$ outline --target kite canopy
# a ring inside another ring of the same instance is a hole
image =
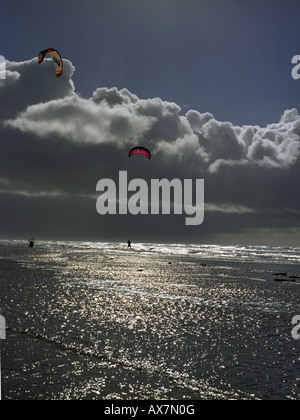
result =
[[[40,52],[38,60],[40,65],[43,62],[46,55],[47,54],[49,54],[51,57],[53,61],[55,68],[57,77],[61,76],[63,71],[63,62],[60,53],[56,50],[52,48],[50,48]]]
[[[129,157],[130,157],[134,155],[139,154],[143,155],[149,159],[150,161],[151,157],[151,152],[147,149],[141,146],[137,147],[132,148],[129,153]]]

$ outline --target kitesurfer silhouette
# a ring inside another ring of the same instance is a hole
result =
[[[34,238],[30,238],[28,241],[29,243],[29,247],[32,248],[33,248],[35,243],[35,239]]]

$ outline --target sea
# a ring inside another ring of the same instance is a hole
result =
[[[37,241],[34,248],[29,248],[26,241],[2,241],[0,243],[0,314],[6,319],[6,339],[0,341],[1,351],[2,400],[244,400],[300,400],[300,341],[292,337],[293,318],[300,314],[300,247],[229,246],[180,244],[133,243],[131,250],[126,243],[67,242]]]

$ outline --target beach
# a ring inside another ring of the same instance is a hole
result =
[[[2,342],[2,400],[101,400],[162,399],[166,400],[237,399],[299,399],[300,385],[300,342],[292,338],[292,318],[300,313],[300,267],[300,248],[237,247],[166,244],[133,244],[129,251],[126,243],[57,242],[37,241],[35,247],[30,250],[25,241],[0,241],[0,314],[6,318],[7,336]]]

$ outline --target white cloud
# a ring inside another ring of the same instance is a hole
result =
[[[6,80],[0,80],[0,112],[1,120],[9,118],[15,118],[19,112],[23,112],[29,105],[46,102],[53,99],[63,98],[73,93],[75,88],[72,78],[75,69],[70,61],[64,59],[64,75],[57,79],[53,66],[52,60],[46,59],[40,66],[36,58],[31,60],[19,63],[6,61]]]
[[[279,123],[275,124],[271,124],[264,128],[256,126],[247,126],[237,127],[228,122],[224,123],[219,122],[214,119],[211,114],[201,114],[191,110],[187,115],[194,133],[198,136],[199,142],[209,156],[209,170],[216,173],[223,166],[238,166],[247,164],[256,165],[267,168],[288,168],[296,164],[300,156],[300,118],[296,109],[289,111],[285,111]]]
[[[205,212],[216,212],[228,214],[239,214],[237,215],[255,213],[255,209],[248,207],[240,205],[229,204],[225,203],[217,204],[212,203],[208,203],[206,204],[205,205]]]
[[[38,137],[51,139],[51,137],[56,136],[77,143],[97,144],[104,143],[112,143],[116,146],[122,146],[130,142],[138,140],[148,130],[152,123],[153,119],[138,115],[131,106],[116,105],[112,107],[105,102],[96,103],[92,100],[81,99],[78,95],[74,94],[61,99],[54,100],[30,106],[14,120],[7,120],[6,125],[12,128],[18,129],[24,132],[35,134]]]
[[[208,171],[216,173],[226,167],[241,166],[246,164],[259,166],[268,169],[273,168],[284,169],[292,167],[299,161],[300,151],[300,118],[296,109],[285,111],[278,123],[270,124],[266,127],[250,126],[237,127],[229,122],[219,122],[209,113],[200,113],[191,109],[186,115],[181,115],[181,109],[177,104],[163,101],[159,98],[147,99],[140,99],[126,89],[109,88],[97,88],[91,99],[84,99],[75,93],[72,77],[75,68],[65,59],[64,74],[62,81],[54,77],[52,63],[46,60],[42,68],[35,59],[27,62],[7,64],[8,75],[7,80],[1,81],[0,90],[1,104],[7,103],[2,115],[11,117],[4,122],[6,126],[50,140],[53,136],[81,144],[110,144],[117,147],[125,147],[129,144],[140,143],[151,146],[153,150],[179,160],[193,159],[194,165],[199,164]],[[22,97],[17,106],[10,98],[16,98],[16,91],[23,92]]]
[[[219,172],[222,167],[231,167],[246,166],[248,163],[249,162],[245,159],[236,160],[224,159],[216,159],[209,167],[209,171],[211,174],[215,174]]]

